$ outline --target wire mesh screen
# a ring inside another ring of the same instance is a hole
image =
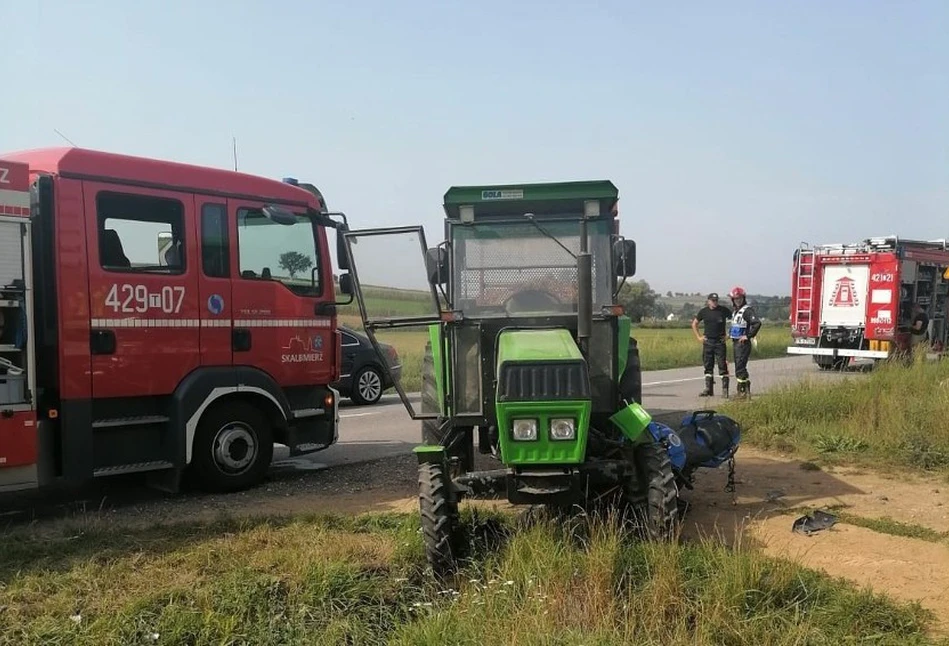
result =
[[[542,234],[530,224],[479,225],[462,233],[455,242],[457,300],[464,311],[470,315],[497,313],[511,297],[526,290],[547,293],[537,299],[532,309],[559,313],[576,311],[578,299],[578,274],[575,256],[580,250],[579,223],[543,223],[544,228],[556,237],[556,241]],[[610,242],[605,227],[601,231],[591,223],[589,234],[589,248],[593,257],[593,301],[595,307],[610,304]]]

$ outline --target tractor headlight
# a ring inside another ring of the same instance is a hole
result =
[[[518,419],[513,421],[513,439],[517,441],[532,441],[537,439],[537,430],[538,422],[534,419]]]
[[[550,436],[552,440],[573,440],[576,436],[576,431],[574,419],[552,419],[550,427]]]

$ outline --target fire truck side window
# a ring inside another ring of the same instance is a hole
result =
[[[183,273],[185,269],[183,206],[180,202],[172,199],[106,192],[100,192],[96,199],[100,264],[105,270],[130,272]]]
[[[216,278],[226,278],[230,276],[229,255],[229,239],[227,225],[226,207],[222,204],[206,204],[202,206],[201,219],[201,241],[203,272],[206,276]]]
[[[240,278],[252,280],[270,280],[280,282],[295,293],[304,296],[318,296],[322,294],[321,261],[316,243],[316,225],[309,217],[298,214],[296,222],[288,224],[271,220],[259,209],[239,208],[237,215]]]

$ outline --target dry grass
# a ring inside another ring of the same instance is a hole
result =
[[[123,531],[90,522],[56,535],[33,536],[27,529],[7,535],[0,561],[0,644],[260,644],[663,644],[836,644],[862,640],[878,644],[926,644],[927,614],[917,606],[901,605],[784,561],[772,560],[750,551],[732,551],[714,543],[684,546],[646,545],[633,541],[609,523],[539,524],[519,533],[502,531],[460,575],[454,586],[438,586],[425,574],[416,515],[345,518],[320,517],[184,524]],[[510,518],[498,516],[487,519],[510,529]]]

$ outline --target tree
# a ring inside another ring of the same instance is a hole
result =
[[[295,251],[288,251],[280,255],[279,260],[279,266],[289,273],[291,279],[294,279],[297,273],[304,272],[311,267],[313,263],[310,257]]]
[[[626,313],[633,321],[640,322],[645,317],[661,314],[658,302],[659,295],[651,289],[648,283],[643,280],[633,282],[626,282],[618,295],[618,302],[624,306]]]

